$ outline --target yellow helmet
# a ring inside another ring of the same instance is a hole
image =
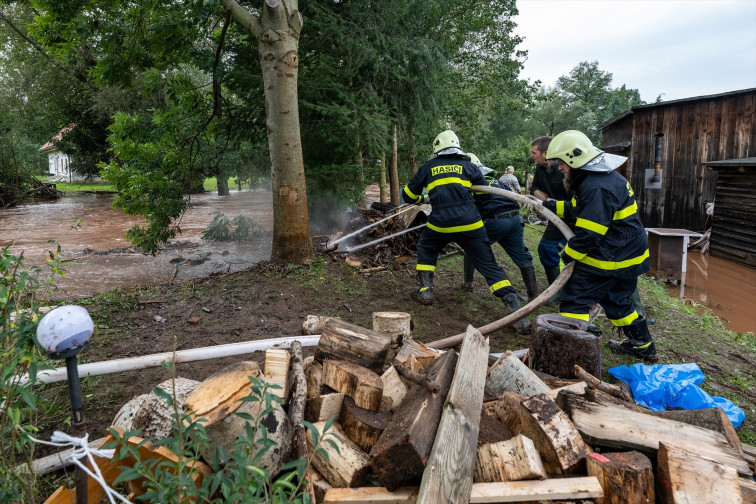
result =
[[[556,135],[551,141],[548,147],[546,155],[546,160],[559,159],[572,168],[581,168],[597,156],[602,152],[592,144],[591,140],[586,135],[579,131],[573,130],[567,130]]]
[[[459,140],[457,136],[453,131],[449,130],[445,130],[436,137],[433,143],[433,150],[434,154],[435,154],[442,150],[453,147],[460,148]]]
[[[470,158],[470,161],[474,164],[480,168],[481,167],[483,167],[483,165],[479,159],[476,155],[468,152],[467,154]]]

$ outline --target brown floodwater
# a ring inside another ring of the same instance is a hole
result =
[[[17,255],[23,252],[26,265],[44,265],[49,250],[55,250],[56,245],[51,245],[48,240],[53,240],[61,246],[61,254],[66,259],[73,259],[73,263],[65,267],[66,277],[57,280],[58,287],[64,291],[55,297],[75,297],[88,296],[119,287],[149,286],[173,281],[180,282],[222,271],[239,271],[269,258],[271,248],[269,235],[252,243],[208,242],[201,239],[202,232],[212,220],[214,211],[223,212],[230,220],[241,214],[248,216],[266,230],[271,230],[273,226],[271,193],[266,191],[232,191],[230,196],[220,197],[213,193],[191,196],[192,207],[184,215],[180,223],[181,233],[155,256],[145,255],[130,247],[125,237],[126,230],[137,223],[145,224],[140,218],[132,217],[112,208],[112,196],[100,195],[86,195],[64,198],[54,201],[37,202],[0,210],[0,246],[10,245],[13,252]],[[81,227],[74,229],[77,221],[81,221]]]
[[[734,262],[707,255],[702,255],[697,251],[688,251],[687,270],[682,285],[667,284],[667,289],[672,295],[691,300],[713,311],[715,315],[723,319],[725,326],[736,332],[743,333],[751,331],[756,332],[756,270]]]

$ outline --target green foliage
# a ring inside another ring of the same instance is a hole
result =
[[[202,234],[202,238],[206,240],[217,241],[225,241],[229,240],[242,241],[251,239],[258,236],[264,232],[263,228],[249,216],[240,215],[236,216],[233,220],[229,220],[226,215],[219,211],[215,211],[211,222]]]
[[[174,407],[175,422],[172,427],[172,435],[165,439],[152,442],[156,445],[167,446],[175,453],[184,455],[175,462],[155,459],[144,459],[136,448],[128,444],[128,438],[139,431],[127,432],[121,437],[116,430],[110,430],[116,440],[107,447],[119,447],[118,459],[131,457],[137,462],[125,468],[115,483],[143,478],[146,493],[140,498],[152,502],[182,502],[188,500],[210,503],[241,502],[248,503],[311,503],[304,488],[306,472],[311,460],[297,459],[286,464],[277,478],[273,479],[269,471],[258,464],[263,456],[276,447],[276,443],[267,437],[267,430],[262,424],[263,419],[272,414],[276,403],[280,403],[280,398],[269,391],[273,388],[267,382],[250,377],[250,394],[241,401],[258,404],[252,410],[254,414],[234,413],[247,421],[245,430],[229,452],[213,444],[205,432],[202,419],[195,421],[189,415],[179,411],[174,399],[175,393],[156,388],[154,392]],[[332,417],[322,433],[309,423],[304,422],[313,439],[316,453],[327,456],[322,447],[323,442],[335,445],[332,433],[328,431],[333,421]],[[198,488],[192,478],[201,469],[194,463],[199,461],[199,453],[214,453],[211,465],[212,475],[204,477]]]
[[[42,360],[34,340],[39,313],[40,302],[54,290],[53,276],[64,274],[61,268],[59,245],[56,252],[50,252],[48,261],[52,273],[41,284],[38,278],[42,271],[39,267],[26,268],[22,256],[14,256],[8,247],[4,247],[0,255],[0,316],[2,320],[2,331],[0,351],[0,433],[0,503],[25,501],[31,503],[35,502],[35,477],[30,468],[34,453],[34,444],[31,438],[36,433],[39,416],[45,409],[40,389],[34,386],[37,373],[47,367],[41,364]],[[20,378],[27,373],[29,379],[22,383]]]

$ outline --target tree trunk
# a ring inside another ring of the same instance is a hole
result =
[[[298,44],[302,23],[297,0],[265,0],[259,17],[252,14],[234,0],[221,0],[223,5],[231,12],[234,19],[257,37],[263,77],[267,127],[271,165],[274,219],[273,243],[271,257],[271,262],[280,264],[305,262],[313,257],[314,253],[310,237],[304,168],[299,123],[297,83],[298,77]]]
[[[386,172],[385,153],[382,152],[380,159],[379,179],[380,201],[382,203],[387,203],[386,186]]]
[[[392,151],[389,169],[390,191],[390,202],[396,206],[400,206],[399,182],[398,177],[398,150],[397,127],[396,121],[392,121]]]
[[[228,179],[224,176],[217,174],[217,190],[218,196],[229,196],[230,192],[228,183]]]

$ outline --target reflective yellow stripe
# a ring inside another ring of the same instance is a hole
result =
[[[564,253],[565,253],[574,259],[580,261],[587,256],[585,253],[581,253],[577,251],[572,248],[567,244],[564,249]]]
[[[614,213],[613,220],[620,220],[625,218],[636,213],[638,209],[637,207],[637,203],[634,202],[633,204],[625,208]]]
[[[511,284],[509,280],[503,280],[501,281],[496,283],[490,286],[490,292],[493,293],[499,289],[511,286]]]
[[[573,206],[577,206],[577,202],[575,197],[574,196],[571,200],[572,207]]]
[[[466,180],[456,177],[445,177],[428,184],[427,189],[429,192],[435,187],[440,185],[451,184],[459,184],[463,186],[468,188],[472,187],[472,181]]]
[[[419,271],[435,271],[436,267],[437,266],[431,265],[427,265],[417,264],[416,266],[416,270]]]
[[[439,227],[434,225],[430,223],[427,223],[427,227],[437,232],[444,233],[452,233],[468,231],[478,229],[484,226],[482,219],[474,223],[466,225],[449,227]]]
[[[576,221],[576,226],[584,228],[594,232],[601,235],[605,235],[608,230],[608,227],[586,219],[578,218]]]
[[[405,186],[404,189],[405,194],[406,194],[416,202],[416,203],[420,201],[421,197],[416,195],[409,190],[408,186]]]
[[[558,217],[563,218],[564,216],[564,201],[557,201],[556,204],[556,212],[555,212]]]
[[[649,257],[649,252],[647,249],[642,255],[622,261],[617,262],[611,261],[603,261],[587,257],[582,258],[584,259],[579,259],[582,263],[604,270],[618,270],[640,264]]]
[[[583,314],[569,313],[561,312],[560,315],[565,317],[579,319],[587,322],[590,321],[590,315],[588,314]]]
[[[627,326],[631,325],[633,321],[639,318],[638,312],[634,310],[632,313],[627,316],[620,319],[609,319],[613,325],[618,327]]]
[[[640,350],[648,348],[653,342],[654,341],[651,341],[643,345],[637,346],[633,346],[633,349],[637,349]]]
[[[423,287],[419,289],[420,294],[421,293],[429,289],[429,287]]]

